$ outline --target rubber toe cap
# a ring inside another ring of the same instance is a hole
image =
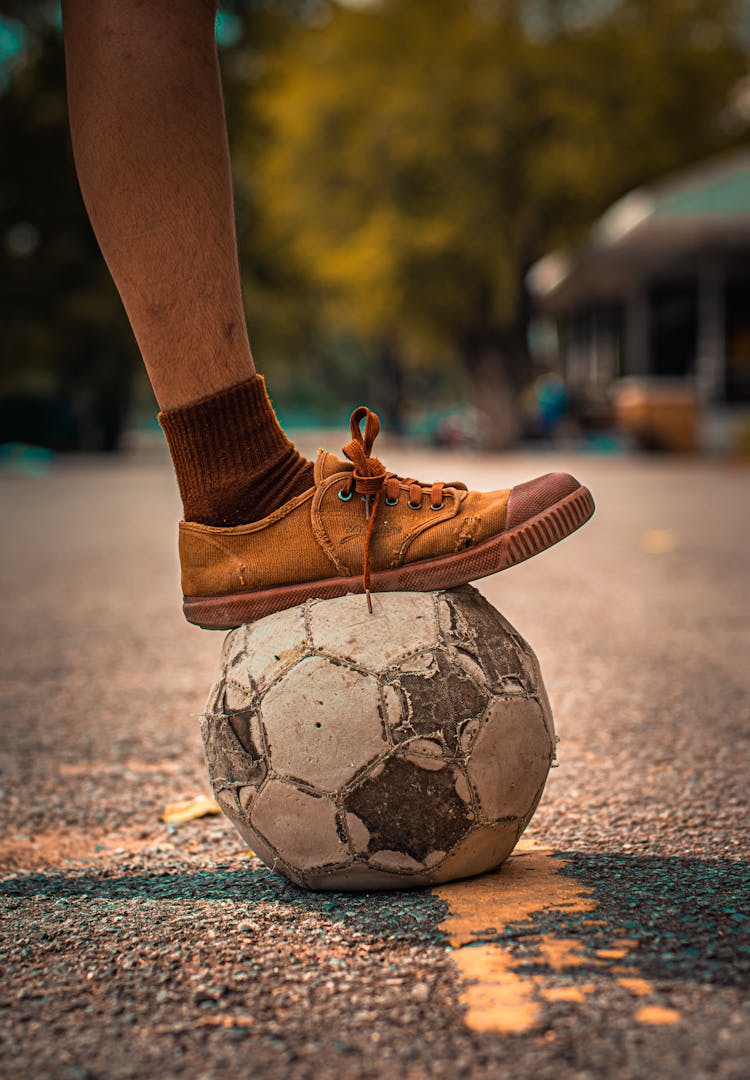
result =
[[[560,471],[538,477],[513,487],[508,500],[506,512],[506,529],[511,529],[534,517],[572,493],[582,485],[571,475]]]

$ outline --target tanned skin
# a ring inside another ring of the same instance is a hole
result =
[[[174,409],[246,380],[255,372],[242,305],[228,143],[214,31],[216,8],[215,0],[62,0],[72,142],[81,189],[96,236],[124,304],[161,409]]]

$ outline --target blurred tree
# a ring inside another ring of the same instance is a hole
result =
[[[526,271],[547,249],[573,241],[600,211],[631,187],[736,142],[747,129],[729,131],[722,122],[730,92],[747,67],[742,38],[743,0],[537,0],[531,4],[515,0],[385,0],[362,7],[332,6],[329,19],[293,34],[251,98],[255,137],[241,147],[240,183],[252,189],[261,241],[287,276],[297,275],[295,295],[315,296],[329,332],[344,329],[384,351],[394,372],[394,355],[410,362],[460,360],[491,423],[488,442],[505,446],[515,436],[515,395],[528,376]],[[256,124],[259,105],[266,130]]]
[[[23,57],[12,66],[5,90],[0,96],[0,129],[5,153],[0,157],[0,316],[3,344],[0,356],[0,391],[4,399],[1,438],[51,443],[55,448],[112,450],[118,446],[126,415],[137,353],[128,324],[86,218],[73,169],[67,124],[61,35],[41,6],[29,12]],[[3,11],[21,6],[5,4]]]
[[[63,48],[57,2],[0,0],[0,129],[3,147],[0,163],[0,321],[3,330],[0,363],[0,440],[44,441],[59,449],[114,449],[118,447],[137,379],[149,407],[155,409],[127,320],[89,224],[75,177],[68,129]],[[225,88],[230,128],[235,127],[241,115],[249,144],[253,139],[252,112],[246,113],[247,99],[264,65],[265,53],[278,47],[291,22],[315,12],[309,0],[237,0],[222,7],[217,32],[224,56]],[[286,313],[297,286],[294,270],[279,263],[254,226],[257,211],[247,187],[237,201],[242,257],[254,308],[259,311],[263,342],[269,354],[299,349],[299,337],[285,329],[295,321],[276,316],[277,307]]]
[[[233,0],[222,5],[218,28],[230,131],[237,176],[237,215],[249,324],[256,355],[282,402],[326,406],[371,394],[397,425],[405,400],[405,367],[419,370],[423,386],[441,369],[453,374],[459,363],[493,421],[492,439],[507,443],[514,429],[513,397],[527,376],[525,270],[552,246],[573,242],[597,213],[630,187],[738,141],[748,124],[725,106],[747,63],[740,24],[747,0],[382,0],[358,10],[320,0]],[[66,117],[62,50],[56,0],[0,0],[0,17],[10,21],[0,47],[17,51],[0,71],[0,272],[2,276],[0,393],[37,390],[61,403],[60,428],[76,418],[84,446],[116,446],[137,361],[135,345],[86,218],[73,171]]]
[[[274,58],[283,52],[294,28],[311,30],[325,24],[329,11],[326,0],[236,0],[222,4],[218,24],[225,103],[235,175],[235,202],[244,297],[253,351],[273,389],[274,399],[291,408],[317,416],[336,415],[343,401],[367,396],[370,381],[361,369],[370,367],[371,356],[358,336],[322,320],[323,300],[320,285],[279,245],[275,232],[266,222],[268,208],[263,187],[258,182],[260,163],[268,148],[268,127],[259,104],[274,69]]]

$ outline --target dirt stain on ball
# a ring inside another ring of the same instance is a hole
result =
[[[370,855],[382,850],[399,851],[422,863],[432,851],[449,851],[472,826],[471,807],[460,797],[456,789],[456,772],[449,766],[434,772],[398,758],[390,758],[377,773],[366,780],[346,796],[344,803],[347,812],[355,815],[364,823],[370,834],[368,849]]]

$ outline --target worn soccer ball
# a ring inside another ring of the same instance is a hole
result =
[[[202,724],[205,752],[215,797],[248,845],[267,865],[299,885],[314,889],[369,890],[427,885],[492,870],[507,858],[534,813],[554,757],[555,739],[552,717],[535,654],[515,629],[472,587],[427,593],[373,594],[373,615],[361,595],[311,601],[231,631],[225,641],[219,678],[211,691]]]

